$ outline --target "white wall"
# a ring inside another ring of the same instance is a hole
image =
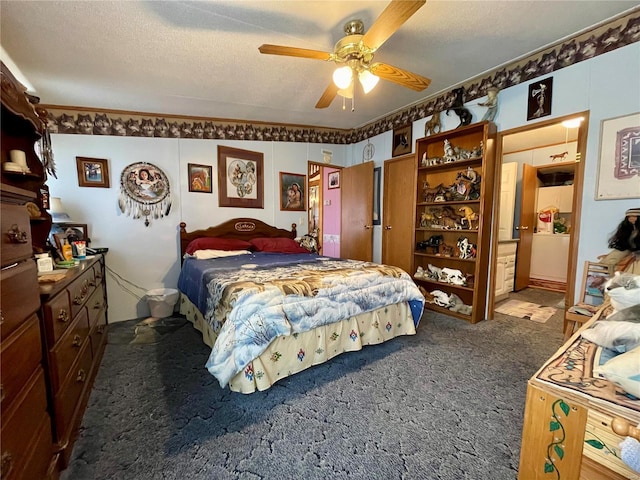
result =
[[[306,233],[306,216],[304,212],[281,212],[275,199],[280,171],[306,174],[306,160],[322,162],[322,148],[334,151],[333,163],[342,166],[361,163],[365,141],[352,145],[329,145],[277,142],[258,142],[207,140],[104,137],[75,135],[53,135],[52,141],[60,179],[49,179],[51,196],[60,196],[76,222],[89,224],[93,245],[110,247],[106,265],[125,279],[141,287],[137,292],[161,286],[175,286],[179,270],[177,224],[185,220],[189,230],[213,225],[237,216],[251,216],[287,229],[291,223],[301,223],[299,233]],[[586,110],[590,110],[583,196],[578,265],[608,251],[607,240],[622,219],[627,208],[640,207],[640,199],[595,200],[596,178],[599,156],[601,120],[640,111],[640,42],[610,52],[541,77],[553,76],[552,115],[540,119],[546,120]],[[265,210],[217,208],[217,184],[213,194],[189,193],[185,179],[188,162],[213,165],[216,178],[217,144],[265,153]],[[119,174],[126,165],[147,160],[163,169],[171,182],[174,205],[168,218],[155,221],[146,229],[141,221],[122,216],[118,210]],[[498,112],[495,121],[500,131],[535,123],[526,121],[528,87],[534,80],[500,91]],[[127,291],[129,287],[119,285],[111,273],[108,277],[110,321],[119,321],[148,315],[146,304]],[[112,187],[108,189],[78,188],[75,167],[75,155],[109,159]],[[387,131],[368,140],[375,145],[374,165],[381,166],[391,157],[393,132]],[[374,261],[380,261],[382,229],[385,215],[382,211],[382,225],[374,227]],[[442,113],[442,132],[458,126],[458,116]],[[484,98],[467,105],[477,122],[482,117],[486,108],[477,106]],[[427,118],[413,122],[413,140],[423,136]],[[380,189],[384,193],[384,177]]]
[[[281,142],[264,142],[71,135],[55,134],[52,139],[58,179],[49,177],[50,197],[60,197],[74,222],[88,224],[92,247],[109,247],[106,262],[108,270],[107,281],[110,323],[146,316],[150,313],[144,297],[145,290],[162,287],[175,288],[180,269],[178,226],[181,221],[186,222],[188,231],[219,224],[231,218],[244,216],[256,218],[279,227],[289,229],[292,223],[297,223],[299,235],[307,233],[306,212],[280,212],[279,196],[279,172],[307,174],[307,160],[322,162],[322,148],[333,150],[333,164],[344,165],[346,146]],[[218,144],[264,153],[264,209],[218,208],[217,167],[217,148]],[[121,213],[118,207],[121,171],[129,164],[145,161],[154,164],[165,172],[170,182],[172,205],[170,213],[164,218],[151,220],[151,225],[145,228],[143,220],[136,220]],[[111,188],[78,187],[75,156],[108,159]],[[213,166],[213,194],[189,192],[187,181],[187,163],[195,163]]]

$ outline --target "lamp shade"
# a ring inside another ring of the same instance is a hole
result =
[[[67,212],[63,205],[60,197],[52,197],[50,204],[49,212],[52,218],[52,223],[73,223],[73,221]]]
[[[359,80],[363,88],[365,94],[369,93],[377,84],[379,80],[379,77],[373,74],[367,70],[362,70],[359,74]]]
[[[352,81],[353,73],[352,69],[348,66],[345,66],[338,68],[334,71],[333,76],[333,80],[336,86],[341,89],[346,89],[350,85]]]

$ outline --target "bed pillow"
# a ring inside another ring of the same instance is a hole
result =
[[[256,238],[251,240],[250,242],[254,249],[260,252],[287,253],[310,253],[308,250],[302,247],[294,240],[286,237],[268,238]]]
[[[602,365],[593,368],[594,373],[604,376],[608,380],[619,385],[628,393],[640,399],[640,347],[637,347],[632,350],[616,356]]]
[[[197,250],[249,250],[253,246],[248,242],[243,240],[211,237],[202,237],[193,240],[189,243],[185,252],[186,253],[191,255]]]
[[[602,347],[611,349],[621,353],[629,351],[640,345],[640,324],[622,321],[607,321],[596,322],[591,328],[587,329],[582,332],[582,337]]]

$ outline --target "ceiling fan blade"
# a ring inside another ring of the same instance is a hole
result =
[[[416,91],[421,91],[427,88],[430,84],[431,80],[423,76],[383,63],[375,63],[370,66],[370,72],[386,80],[387,80]]]
[[[362,39],[362,43],[374,51],[376,50],[396,31],[419,9],[425,4],[426,0],[415,0],[411,1],[399,0],[393,0],[385,9],[365,34]]]
[[[336,96],[338,92],[338,87],[332,82],[331,82],[318,101],[315,107],[319,109],[323,108],[327,108],[332,102]]]
[[[321,60],[331,60],[331,53],[315,50],[275,45],[268,44],[264,44],[259,47],[260,53],[265,54],[288,56]]]

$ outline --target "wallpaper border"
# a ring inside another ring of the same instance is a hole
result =
[[[48,111],[47,124],[50,133],[170,138],[184,138],[277,141],[336,144],[353,144],[398,127],[403,126],[447,109],[453,103],[453,91],[433,97],[428,97],[422,102],[356,129],[343,129],[275,124],[183,116],[150,114],[52,105],[40,105]],[[465,87],[465,103],[484,97],[488,88],[492,86],[502,89],[513,86],[640,41],[640,8],[635,10],[608,23],[550,47],[482,76],[453,87]]]

